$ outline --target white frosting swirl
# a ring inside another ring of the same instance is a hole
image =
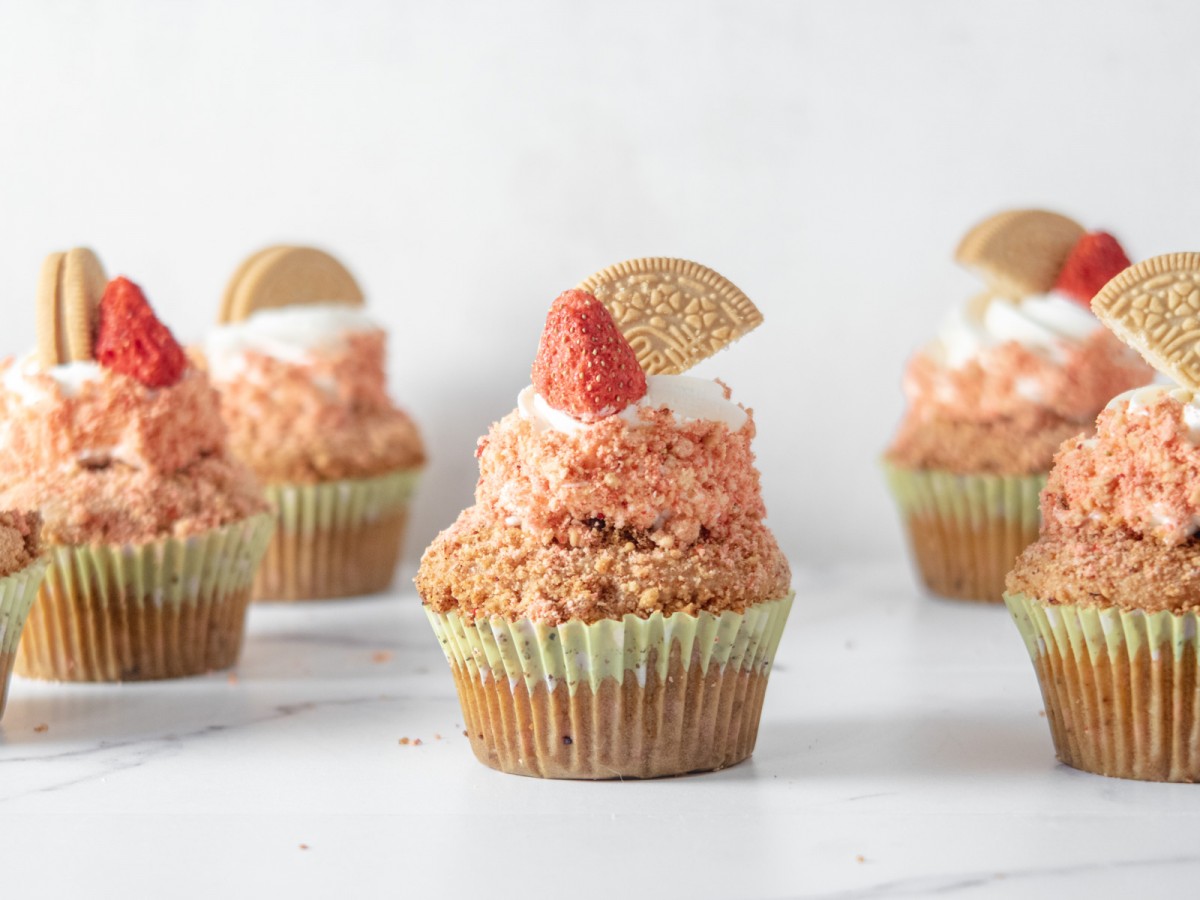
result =
[[[958,368],[980,357],[988,348],[1014,341],[1055,361],[1060,360],[1063,347],[1079,345],[1100,327],[1098,321],[1078,303],[1057,292],[1016,301],[1000,297],[979,296],[949,313],[928,351],[935,359],[952,368]]]
[[[30,353],[8,367],[3,376],[3,388],[26,406],[35,405],[50,396],[43,385],[35,382],[33,376],[44,375],[54,380],[65,397],[76,397],[86,383],[100,381],[104,372],[95,361],[76,361],[44,369],[40,367],[36,354]]]
[[[747,419],[746,410],[725,396],[725,389],[715,381],[691,376],[677,375],[651,375],[646,377],[647,393],[636,404],[632,404],[616,415],[634,428],[643,424],[638,412],[641,408],[654,409],[664,407],[672,412],[677,422],[703,420],[721,422],[732,431],[740,429]],[[554,431],[571,434],[591,426],[552,406],[531,386],[526,386],[518,396],[517,407],[521,417],[534,423],[539,431]]]
[[[1107,405],[1108,409],[1123,409],[1127,415],[1147,415],[1149,409],[1163,397],[1168,396],[1178,401],[1182,406],[1182,415],[1184,424],[1188,430],[1188,439],[1193,444],[1200,444],[1200,394],[1175,384],[1152,384],[1125,392],[1116,396]]]
[[[347,334],[377,331],[380,327],[366,315],[362,308],[341,303],[301,304],[257,311],[244,320],[219,326],[205,339],[204,350],[210,374],[215,381],[228,381],[236,379],[244,369],[246,353],[252,352],[295,364],[305,364],[321,351],[338,347]]]

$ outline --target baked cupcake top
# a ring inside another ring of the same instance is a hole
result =
[[[24,512],[13,510],[0,510],[0,578],[7,577],[23,570],[36,560],[41,553],[40,538],[41,517],[35,512]]]
[[[902,383],[909,407],[887,458],[907,467],[1021,474],[1044,471],[1061,441],[1088,427],[1097,412],[1116,394],[1149,381],[1153,372],[1094,318],[1086,304],[1107,279],[1129,264],[1123,251],[1112,236],[1102,232],[1088,234],[1064,217],[1038,211],[1018,211],[993,217],[970,232],[959,249],[959,259],[982,272],[989,282],[986,292],[950,312],[934,340],[911,358]]]
[[[520,392],[515,410],[493,425],[479,444],[480,475],[475,503],[427,549],[416,581],[424,602],[439,612],[454,608],[467,618],[496,614],[510,620],[526,617],[551,624],[683,611],[735,609],[785,595],[790,577],[787,564],[763,522],[765,509],[750,443],[755,433],[752,413],[732,400],[729,388],[717,382],[662,371],[685,363],[644,337],[643,356],[659,374],[646,374],[635,350],[604,303],[585,290],[561,294],[550,310],[532,371],[532,384]]]
[[[120,277],[103,286],[103,298],[86,296],[93,288],[45,271],[62,267],[62,253],[47,259],[39,297],[39,351],[22,358],[0,362],[0,450],[9,462],[0,474],[0,505],[41,511],[46,542],[57,544],[118,543],[137,544],[164,537],[186,537],[266,511],[261,488],[249,470],[229,457],[217,397],[204,372],[193,367],[167,328],[155,316],[138,286]],[[52,335],[72,332],[88,337],[68,345]]]
[[[232,451],[268,483],[314,483],[338,479],[370,477],[423,464],[424,448],[414,423],[387,396],[385,370],[385,333],[361,309],[361,293],[349,275],[332,257],[310,248],[279,247],[263,251],[250,258],[233,278],[223,308],[224,322],[209,335],[202,350],[206,366],[221,395],[221,408],[229,428]]]
[[[1152,385],[1117,395],[1098,416],[1094,437],[1081,436],[1065,444],[1057,456],[1042,497],[1043,532],[1038,543],[1023,555],[1009,581],[1009,589],[1060,602],[1115,605],[1148,610],[1200,608],[1200,410],[1200,379],[1169,361],[1180,356],[1180,348],[1195,343],[1194,313],[1200,306],[1200,254],[1180,254],[1148,260],[1113,279],[1096,297],[1093,306],[1106,323],[1119,328],[1158,368],[1189,385]]]

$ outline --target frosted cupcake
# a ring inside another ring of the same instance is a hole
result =
[[[1200,253],[1157,257],[1125,271],[1106,286],[1092,304],[1100,317],[1177,384],[1141,388],[1116,397],[1098,417],[1095,436],[1072,439],[1059,452],[1042,499],[1043,528],[1039,540],[1023,552],[1008,580],[1007,604],[1024,638],[1040,682],[1057,756],[1070,766],[1105,775],[1160,781],[1200,781],[1200,621],[1200,362],[1196,312],[1200,305]]]
[[[35,513],[26,513],[10,510],[0,512],[0,717],[6,706],[8,686],[14,666],[18,644],[27,617],[45,573],[46,563],[40,548],[40,517]]]
[[[312,248],[274,247],[253,256],[237,271],[226,293],[221,324],[207,339],[203,356],[219,392],[234,454],[249,465],[266,485],[277,519],[277,530],[254,590],[257,598],[279,600],[334,598],[380,592],[391,586],[402,547],[410,499],[425,458],[422,441],[412,419],[392,403],[385,388],[385,332],[362,311],[362,293],[347,271],[331,257]]]
[[[92,293],[104,277],[86,283],[56,275],[81,253],[95,271],[103,271],[86,250],[48,258],[39,292],[39,352],[0,366],[0,450],[9,462],[0,473],[0,506],[40,511],[50,567],[20,645],[16,672],[29,677],[77,681],[120,681],[192,675],[233,665],[240,651],[251,583],[272,527],[261,489],[251,472],[229,455],[216,395],[203,372],[191,366],[168,330],[157,320],[138,287],[123,277],[108,283],[100,303]]]
[[[533,367],[532,384],[519,394],[517,409],[495,424],[478,446],[481,473],[474,503],[426,551],[415,583],[452,669],[471,745],[481,762],[509,773],[562,778],[650,777],[721,768],[747,758],[754,748],[769,671],[791,602],[789,566],[763,520],[765,511],[751,449],[754,420],[721,383],[664,372],[677,372],[758,322],[757,312],[737,289],[708,269],[678,260],[651,259],[616,265],[554,301]],[[635,345],[623,336],[608,309],[613,309]]]
[[[1139,358],[1104,329],[1086,307],[1094,292],[1129,263],[1115,239],[1104,233],[1088,234],[1065,217],[1037,211],[1018,211],[991,218],[967,235],[958,257],[983,273],[989,282],[987,291],[950,313],[935,339],[911,359],[902,382],[909,407],[885,456],[885,472],[896,499],[920,576],[931,593],[950,598],[995,602],[1002,599],[1005,575],[1020,551],[1038,536],[1038,497],[1055,452],[1063,441],[1090,430],[1095,415],[1115,394],[1150,381],[1152,372]]]

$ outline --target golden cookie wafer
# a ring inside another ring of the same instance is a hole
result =
[[[218,322],[223,323],[233,321],[232,315],[234,299],[238,285],[252,266],[269,253],[286,247],[288,245],[274,245],[262,249],[252,254],[240,263],[228,282],[222,297],[221,307]]]
[[[1011,210],[993,216],[972,228],[961,241],[954,257],[964,265],[980,272],[999,294],[1016,299],[1031,295],[1045,293],[1052,289],[1067,258],[1076,243],[1086,233],[1082,226],[1066,216],[1043,210]]]
[[[85,248],[75,248],[69,251],[49,254],[43,262],[38,282],[36,327],[39,364],[43,369],[74,361],[92,360],[98,307],[107,283],[103,268],[93,252]]]
[[[65,338],[69,361],[92,361],[97,326],[99,305],[107,285],[107,278],[101,263],[93,252],[86,248],[75,248],[67,252],[63,261],[59,283],[59,311],[61,330],[61,338]]]
[[[60,344],[59,310],[58,305],[59,283],[65,253],[56,252],[50,254],[44,259],[39,276],[36,298],[36,322],[37,346],[39,366],[43,369],[51,368],[67,360],[67,349],[63,340]]]
[[[634,350],[640,365],[647,374],[676,374],[684,371],[746,334],[762,322],[762,315],[752,302],[734,285],[715,271],[693,262],[670,258],[641,258],[613,265],[581,282],[578,288],[594,295],[609,311]]]
[[[1135,349],[1155,368],[1191,390],[1200,390],[1200,252],[1170,254],[1151,258],[1128,268],[1110,280],[1092,300],[1092,309],[1099,319],[1123,341]]]
[[[331,255],[315,248],[280,245],[259,251],[240,266],[227,288],[221,311],[222,322],[241,321],[257,310],[304,304],[337,303],[359,306],[364,302],[362,291],[348,270]]]

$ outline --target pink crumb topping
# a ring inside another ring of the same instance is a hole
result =
[[[40,511],[44,522],[43,536],[48,543],[83,544],[96,542],[137,544],[167,536],[184,536],[216,528],[267,510],[261,487],[250,471],[227,455],[217,396],[203,372],[190,367],[176,385],[157,389],[147,388],[129,376],[101,368],[98,378],[83,383],[76,394],[68,397],[50,375],[32,370],[12,374],[25,380],[24,391],[0,390],[0,450],[7,463],[0,473],[0,505]],[[0,365],[0,376],[8,374],[14,363]]]
[[[336,347],[313,353],[307,362],[298,363],[248,351],[237,377],[218,382],[222,411],[229,426],[231,450],[267,482],[312,482],[345,478],[367,477],[419,465],[424,461],[424,448],[414,423],[387,396],[384,368],[385,340],[382,330],[346,334]]]
[[[1200,448],[1192,442],[1184,416],[1184,403],[1164,391],[1150,401],[1131,409],[1125,402],[1100,414],[1095,438],[1067,443],[1058,455],[1041,500],[1045,533],[1050,534],[1077,530],[1085,526],[1124,530],[1158,539],[1169,546],[1185,542],[1200,526]]]
[[[51,376],[41,372],[21,372],[28,385],[42,394],[42,399],[32,403],[11,391],[0,391],[0,449],[7,455],[6,470],[0,477],[0,483],[30,477],[61,467],[102,466],[114,461],[142,469],[164,472],[176,471],[201,455],[213,453],[224,444],[225,432],[215,393],[203,372],[189,368],[176,386],[160,389],[147,388],[128,376],[102,368],[100,379],[84,383],[75,396],[66,396]],[[17,364],[10,360],[0,364],[0,378]]]
[[[1107,331],[1100,328],[1079,346],[1060,344],[1058,359],[1048,358],[1012,340],[988,349],[979,357],[958,368],[948,367],[922,352],[912,358],[905,374],[904,389],[914,412],[925,418],[972,422],[990,422],[1036,408],[1046,409],[1069,421],[1087,422],[1115,395],[1150,382],[1154,372],[1133,352]]]
[[[614,416],[574,433],[542,432],[514,411],[496,424],[478,446],[481,473],[476,492],[477,504],[495,510],[495,519],[544,533],[546,539],[574,546],[587,542],[589,531],[603,527],[647,531],[659,546],[686,546],[701,538],[721,540],[735,519],[762,520],[765,510],[750,444],[755,431],[751,416],[737,432],[718,422],[703,420],[677,423],[670,409],[642,410],[642,422],[635,427]]]

